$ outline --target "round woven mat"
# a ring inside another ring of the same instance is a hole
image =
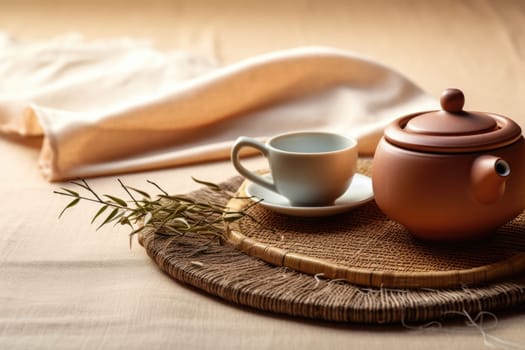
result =
[[[515,275],[504,280],[481,286],[443,289],[418,288],[413,289],[361,287],[338,279],[327,279],[298,272],[285,267],[278,267],[248,255],[236,249],[230,244],[208,244],[206,249],[202,249],[203,244],[207,244],[207,239],[193,236],[183,237],[167,237],[144,231],[139,240],[149,255],[160,268],[176,280],[191,285],[208,293],[234,303],[269,312],[330,321],[372,323],[389,323],[407,321],[421,322],[451,317],[464,312],[474,315],[482,311],[493,311],[525,304],[525,274]],[[197,199],[209,199],[222,203],[228,202],[223,193],[202,189],[187,195]],[[241,184],[243,178],[237,177],[224,182],[220,185],[234,192]]]

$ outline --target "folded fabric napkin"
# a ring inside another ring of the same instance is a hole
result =
[[[386,123],[404,114],[437,107],[437,102],[405,77],[389,68],[348,51],[321,47],[304,47],[269,53],[220,68],[213,59],[194,56],[183,52],[160,52],[144,41],[125,39],[90,42],[78,36],[67,36],[44,42],[23,42],[0,33],[0,132],[24,135],[43,135],[44,139],[39,161],[44,176],[51,181],[137,171],[228,158],[231,142],[241,135],[264,138],[278,133],[299,130],[326,130],[339,132],[357,137],[361,154],[372,154]]]

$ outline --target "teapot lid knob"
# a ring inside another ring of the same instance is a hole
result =
[[[443,110],[450,113],[462,113],[465,99],[463,92],[461,90],[453,88],[449,88],[444,90],[441,96],[440,103]]]

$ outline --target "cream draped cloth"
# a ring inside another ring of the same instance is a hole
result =
[[[242,135],[262,138],[282,132],[301,130],[329,130],[357,137],[361,154],[372,154],[386,124],[399,116],[421,110],[436,109],[437,102],[404,76],[385,66],[348,51],[322,47],[302,47],[265,54],[222,67],[213,60],[181,52],[160,52],[147,42],[128,39],[118,39],[107,41],[88,41],[78,36],[67,36],[44,42],[19,41],[0,33],[0,132],[31,136],[44,136],[38,165],[46,179],[53,181],[139,171],[228,158],[232,141]]]

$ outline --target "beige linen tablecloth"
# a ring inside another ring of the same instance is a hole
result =
[[[43,179],[36,165],[42,140],[38,137],[25,139],[12,135],[0,137],[2,214],[0,221],[0,349],[184,348],[197,349],[352,348],[403,349],[484,348],[483,337],[479,330],[456,322],[440,329],[410,330],[398,325],[375,327],[333,324],[301,320],[261,313],[228,304],[176,283],[159,271],[136,243],[130,251],[125,228],[107,228],[97,231],[88,224],[94,208],[85,203],[58,221],[57,216],[65,201],[51,193],[55,186]],[[157,1],[65,2],[45,1],[0,1],[0,29],[19,37],[46,40],[73,31],[82,32],[89,40],[127,36],[149,37],[162,48],[186,50],[205,57],[216,57],[226,65],[267,52],[301,46],[322,45],[354,51],[388,65],[411,79],[436,98],[444,87],[462,87],[467,97],[467,108],[497,112],[510,116],[523,127],[525,123],[525,4],[519,1],[372,1],[322,2],[290,1],[274,3]],[[120,177],[131,185],[144,187],[146,178],[162,184],[172,193],[186,192],[197,187],[190,175],[218,182],[236,173],[227,161],[125,175]],[[499,324],[486,330],[488,334],[509,342],[507,348],[525,344],[523,306],[512,311],[497,313]],[[92,185],[102,192],[116,192],[115,177],[92,179]],[[255,158],[247,161],[249,168],[265,167],[264,159]]]

